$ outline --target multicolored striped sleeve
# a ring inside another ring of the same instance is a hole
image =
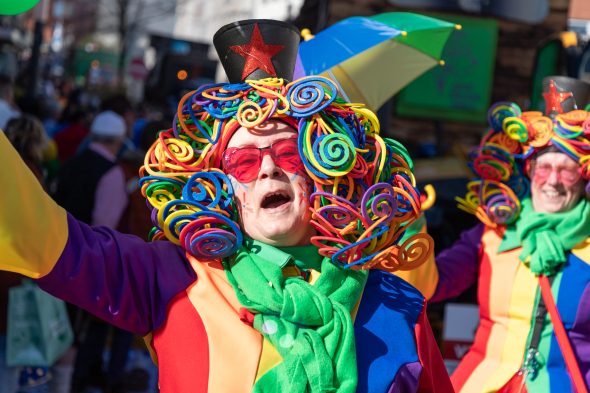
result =
[[[484,224],[479,224],[474,227],[462,233],[459,239],[449,248],[443,251],[436,256],[436,265],[438,272],[438,282],[434,294],[429,300],[432,302],[440,301],[460,295],[464,291],[477,281],[478,274],[478,270],[481,248],[481,240],[484,229]]]
[[[91,227],[77,221],[48,197],[4,136],[0,132],[0,153],[9,169],[0,171],[0,187],[3,191],[0,206],[0,269],[20,273],[36,279],[42,288],[56,296],[81,307],[112,324],[140,335],[144,335],[163,324],[169,301],[197,278],[180,248],[169,242],[147,243],[134,236],[122,234],[104,227]]]

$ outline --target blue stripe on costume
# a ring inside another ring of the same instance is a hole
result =
[[[577,314],[579,306],[579,302],[586,287],[590,281],[590,270],[588,267],[588,263],[582,260],[574,254],[570,254],[565,266],[564,267],[560,285],[556,296],[556,301],[558,309],[566,330],[571,329]]]
[[[355,330],[357,354],[357,364],[359,378],[357,392],[387,392],[400,368],[405,364],[419,361],[416,349],[416,342],[414,328],[424,303],[424,298],[415,288],[400,278],[386,272],[374,270],[370,272],[355,321]]]
[[[590,271],[587,264],[574,254],[570,254],[564,267],[558,290],[554,290],[554,295],[559,313],[566,330],[571,329],[576,317],[579,306],[579,301],[590,279]],[[547,361],[551,391],[572,391],[571,381],[568,374],[564,373],[566,366],[555,335],[556,334],[552,334],[550,348]]]

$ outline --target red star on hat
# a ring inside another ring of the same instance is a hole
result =
[[[553,80],[550,80],[549,90],[547,93],[543,93],[543,96],[546,102],[546,106],[545,110],[546,114],[551,114],[552,112],[563,113],[562,103],[569,98],[574,95],[570,92],[558,92]]]
[[[265,43],[261,34],[257,23],[255,23],[249,43],[241,45],[230,46],[230,49],[245,59],[245,63],[242,74],[242,81],[249,75],[257,69],[261,69],[268,74],[276,77],[276,72],[271,60],[271,58],[279,52],[284,49],[284,45],[269,45]]]

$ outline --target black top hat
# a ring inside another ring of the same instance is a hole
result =
[[[558,112],[568,112],[579,108],[583,108],[590,103],[590,83],[582,80],[565,76],[548,76],[543,79],[543,89],[547,107],[545,111],[549,114],[554,108]],[[555,92],[551,95],[551,82],[554,82]],[[554,102],[546,102],[552,100]]]
[[[288,23],[274,20],[258,19],[234,22],[222,27],[215,33],[213,40],[214,45],[230,82],[235,83],[243,82],[247,79],[261,79],[271,77],[278,77],[291,81],[293,74],[300,40],[298,28]]]

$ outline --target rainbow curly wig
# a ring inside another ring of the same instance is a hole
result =
[[[526,169],[531,159],[539,152],[551,146],[557,150],[566,154],[580,164],[580,171],[583,179],[590,181],[590,112],[578,109],[567,112],[561,111],[561,106],[548,108],[551,115],[545,115],[541,112],[533,111],[523,112],[517,104],[510,102],[500,102],[493,105],[488,112],[488,121],[491,128],[483,138],[479,146],[471,153],[469,166],[476,178],[468,184],[468,192],[464,198],[457,198],[459,208],[474,215],[487,226],[509,225],[516,221],[521,211],[521,200],[529,195],[530,183]]]
[[[147,199],[154,227],[149,235],[152,240],[167,239],[181,246],[191,255],[202,261],[230,257],[241,247],[244,237],[231,183],[221,168],[222,154],[231,136],[240,127],[253,128],[272,118],[288,123],[298,132],[299,152],[307,174],[313,180],[313,190],[310,196],[311,222],[318,234],[311,239],[321,255],[346,268],[361,269],[377,268],[389,271],[414,268],[424,261],[432,250],[432,240],[427,235],[417,234],[401,242],[405,230],[420,216],[420,197],[415,185],[412,162],[405,148],[394,140],[380,137],[378,121],[375,114],[360,104],[346,103],[339,97],[336,85],[328,79],[321,77],[306,77],[289,83],[279,78],[248,80],[244,83],[206,85],[186,95],[180,100],[172,128],[161,133],[146,155],[140,181],[143,194]]]

